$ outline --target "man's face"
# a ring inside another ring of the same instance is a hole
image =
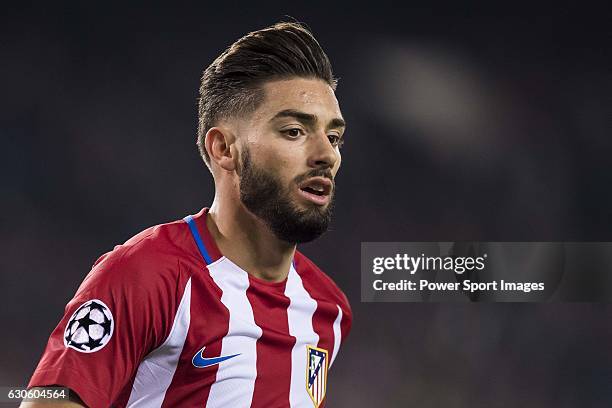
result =
[[[339,149],[345,127],[337,100],[331,87],[321,80],[296,78],[288,80],[267,82],[263,87],[265,98],[256,111],[246,119],[240,122],[238,131],[241,148],[241,157],[239,169],[241,201],[249,211],[266,223],[279,239],[291,243],[309,242],[325,232],[330,221],[335,189],[334,178],[340,166],[341,158]]]

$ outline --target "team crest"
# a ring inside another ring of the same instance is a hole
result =
[[[64,345],[80,352],[86,353],[90,353],[98,351],[106,345],[112,336],[114,328],[114,322],[112,314],[109,308],[101,301],[97,299],[93,299],[86,302],[79,307],[72,315],[66,326],[64,334]]]
[[[328,351],[324,349],[308,345],[307,348],[307,359],[306,382],[307,390],[314,404],[315,408],[318,408],[324,399],[326,391],[326,385],[328,369]]]

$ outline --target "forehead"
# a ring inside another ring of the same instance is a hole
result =
[[[313,114],[322,119],[327,120],[331,118],[340,118],[342,117],[337,99],[333,90],[327,83],[319,79],[293,78],[295,79],[270,81],[261,86],[264,92],[264,99],[255,113],[258,119],[264,119],[275,115],[277,112],[289,109],[293,109]]]

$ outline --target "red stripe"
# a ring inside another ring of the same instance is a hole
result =
[[[342,345],[348,336],[351,325],[352,323],[350,318],[349,320],[349,312],[343,308],[342,309],[342,317],[340,326],[341,336],[341,343]]]
[[[256,345],[257,359],[257,377],[255,383],[253,398],[251,407],[289,406],[289,394],[291,378],[291,352],[295,342],[295,338],[289,334],[289,328],[287,312],[290,301],[284,294],[286,282],[270,283],[250,276],[250,286],[247,291],[247,296],[252,307],[255,322],[262,330],[262,335],[258,340]]]
[[[192,287],[189,330],[179,362],[171,384],[168,389],[162,407],[168,407],[202,405],[207,401],[211,386],[216,380],[218,365],[202,368],[193,367],[192,358],[205,345],[204,357],[216,357],[221,355],[221,347],[222,341],[229,329],[229,311],[221,302],[221,296],[222,292],[214,282],[207,269],[192,276]]]
[[[319,372],[316,379],[316,393],[315,395],[316,401],[319,401],[320,397],[320,391],[321,373],[319,370]]]
[[[191,276],[188,274],[182,274],[178,276],[177,285],[177,292],[175,297],[171,299],[172,303],[171,309],[172,311],[172,315],[166,315],[160,319],[166,319],[168,323],[168,327],[161,338],[162,338],[155,348],[159,347],[165,340],[170,335],[172,323],[176,317],[180,300],[182,299],[187,281]],[[121,407],[126,406],[129,400],[138,369],[136,368],[133,373],[132,377],[119,394],[117,398],[114,402],[113,406]],[[162,310],[167,310],[167,308],[162,306],[163,303],[161,299],[157,306]],[[138,316],[138,318],[143,318],[143,316]],[[141,358],[144,359],[146,355]],[[143,361],[141,360],[138,365]]]
[[[323,379],[323,383],[321,395],[320,400],[319,398],[320,403],[319,408],[323,407],[326,394],[327,382],[327,378],[328,372],[327,368],[329,367],[329,360],[331,357],[331,351],[329,355],[328,353],[328,359],[325,363],[325,369],[323,372],[324,376]]]
[[[325,373],[324,366],[321,366],[321,373],[320,378],[321,376],[321,382],[319,385],[319,399],[317,399],[317,401],[321,401],[321,397],[323,396],[323,391],[325,383]]]
[[[321,380],[320,390],[319,393],[319,397],[318,401],[321,401],[324,391],[325,383],[325,374],[324,367],[322,367]]]
[[[315,391],[314,395],[315,397],[315,401],[318,401],[319,399],[320,381],[320,375],[317,375],[315,382]]]

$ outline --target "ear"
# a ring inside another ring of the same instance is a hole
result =
[[[228,128],[219,126],[209,129],[205,136],[205,147],[211,160],[211,166],[213,162],[226,171],[233,171],[236,169],[237,151],[235,148],[236,137]]]

